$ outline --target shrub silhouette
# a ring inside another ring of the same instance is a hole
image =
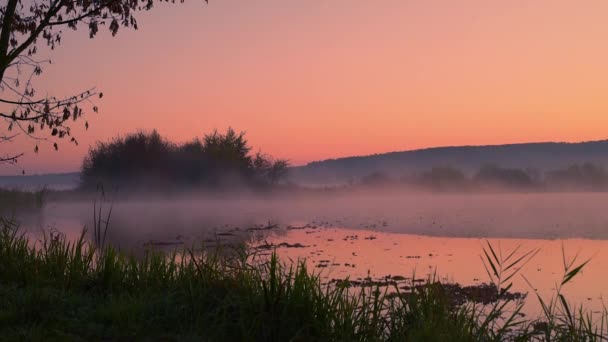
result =
[[[503,168],[496,165],[485,165],[480,168],[474,179],[477,182],[481,184],[491,184],[523,188],[532,187],[538,185],[533,176],[524,170],[515,168]]]
[[[529,191],[560,191],[565,190],[570,191],[574,190],[581,191],[603,191],[608,190],[608,170],[603,165],[593,162],[569,165],[567,168],[548,171],[533,167],[521,168],[503,167],[496,164],[483,164],[472,176],[459,169],[451,166],[435,166],[429,169],[418,172],[412,172],[404,175],[399,179],[402,183],[414,188],[433,191],[480,191],[501,189],[502,190]],[[360,184],[365,185],[395,185],[395,180],[383,171],[375,171],[362,178]],[[352,180],[349,185],[353,185]]]
[[[382,185],[388,185],[394,182],[394,180],[387,174],[381,171],[374,171],[361,179],[361,184],[368,185],[368,186],[375,185],[373,186]]]
[[[430,169],[430,170],[423,172],[418,180],[420,184],[426,187],[437,190],[450,189],[461,189],[468,185],[468,181],[465,175],[461,170],[447,166],[438,166]]]
[[[262,186],[274,184],[280,181],[286,176],[288,165],[286,160],[276,160],[259,152],[252,156],[250,147],[244,133],[237,133],[230,127],[225,133],[214,132],[204,136],[202,140],[197,138],[181,145],[174,144],[161,137],[156,130],[149,134],[142,132],[131,134],[123,138],[116,138],[109,142],[100,142],[89,151],[83,162],[81,176],[81,188],[93,190],[100,184],[116,186],[123,188],[145,187],[149,186],[162,187],[187,186],[219,187],[240,186]]]
[[[594,190],[605,189],[608,185],[608,174],[603,166],[589,162],[581,164],[573,164],[567,168],[553,171],[547,173],[547,181],[551,183],[554,187],[561,188],[582,188],[588,190]]]

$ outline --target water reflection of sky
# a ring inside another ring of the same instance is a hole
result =
[[[304,248],[277,248],[278,255],[284,260],[305,258],[312,269],[320,273],[324,279],[357,279],[369,276],[376,279],[389,275],[394,276],[425,278],[435,275],[440,280],[446,282],[455,282],[464,285],[479,284],[490,281],[481,259],[486,240],[477,238],[451,238],[389,233],[376,231],[330,228],[328,229],[313,229],[291,230],[287,233],[268,237],[266,242],[277,245],[283,242],[290,245],[301,244]],[[563,288],[563,293],[575,305],[581,304],[594,311],[600,311],[603,307],[602,295],[608,294],[608,277],[605,271],[608,266],[608,241],[575,239],[560,240],[500,239],[490,239],[493,246],[502,250],[504,258],[511,251],[519,245],[521,252],[539,248],[541,249],[519,273],[526,277],[543,298],[548,300],[555,292],[556,285],[560,283],[564,272],[562,254],[562,244],[569,260],[579,253],[579,264],[592,256],[591,261],[578,276]],[[533,295],[531,288],[520,275],[513,278],[514,291],[529,292]],[[530,313],[539,312],[540,308],[535,297],[528,297],[526,312]]]
[[[440,279],[469,285],[489,280],[480,259],[484,238],[489,238],[505,252],[519,245],[524,249],[541,248],[540,252],[522,272],[545,298],[550,296],[563,274],[562,241],[569,256],[580,252],[581,259],[594,257],[583,273],[564,289],[564,293],[575,302],[596,310],[603,308],[600,297],[608,292],[608,277],[604,271],[608,268],[608,211],[604,208],[608,200],[608,194],[594,193],[572,194],[437,195],[374,195],[338,196],[312,199],[298,198],[253,199],[248,197],[227,199],[189,199],[155,200],[114,203],[107,241],[125,250],[139,249],[151,241],[169,241],[191,246],[220,238],[248,242],[252,234],[275,243],[303,244],[306,248],[278,248],[279,254],[286,258],[306,258],[315,271],[322,271],[327,278],[366,277],[369,272],[372,277],[391,275],[411,276],[414,271],[423,278],[434,271]],[[47,204],[42,213],[19,218],[32,235],[39,236],[42,229],[57,229],[72,239],[79,235],[83,226],[93,227],[93,203],[59,202]],[[308,224],[321,228],[256,230],[252,228],[276,224],[284,228],[295,222],[300,226]],[[519,277],[514,277],[516,290],[529,291],[530,287]],[[328,267],[316,268],[320,260],[329,260]],[[110,207],[107,202],[103,209],[104,216]],[[536,300],[528,300],[531,306],[536,304]],[[227,232],[232,235],[218,235]]]

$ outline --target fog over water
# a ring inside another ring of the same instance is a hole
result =
[[[228,228],[246,229],[256,225],[271,224],[286,225],[296,223],[321,224],[336,227],[369,229],[388,232],[450,237],[475,237],[557,239],[569,238],[608,239],[608,194],[600,193],[475,194],[377,194],[361,192],[337,196],[288,198],[284,197],[256,198],[251,196],[220,198],[201,197],[196,199],[144,200],[118,201],[112,202],[111,231],[122,239],[144,240],[149,239],[169,239],[179,235],[194,239]],[[23,223],[30,229],[45,228],[55,228],[64,232],[78,231],[84,226],[92,227],[93,215],[93,201],[62,201],[47,203],[41,214],[26,218]],[[104,213],[109,209],[111,203],[104,203]]]
[[[379,279],[387,275],[411,276],[415,271],[422,279],[436,272],[442,280],[464,284],[480,284],[488,281],[480,256],[486,238],[506,252],[522,245],[522,250],[539,249],[540,253],[522,271],[543,297],[550,298],[563,273],[562,247],[570,258],[580,253],[580,261],[592,257],[591,263],[564,292],[577,304],[584,304],[592,310],[601,310],[604,304],[608,243],[608,193],[397,194],[362,192],[353,192],[348,195],[321,195],[293,197],[269,196],[262,198],[248,194],[236,196],[159,199],[120,200],[101,203],[104,218],[112,207],[107,241],[115,246],[138,254],[151,244],[156,247],[170,249],[188,247],[212,246],[218,243],[245,243],[272,246],[261,253],[267,255],[274,247],[282,260],[306,259],[312,270],[320,272],[324,281],[347,277],[358,279],[369,276]],[[20,215],[23,227],[31,234],[40,237],[43,231],[58,230],[71,239],[78,237],[84,226],[93,227],[93,200],[48,202],[41,213],[28,216]],[[532,288],[518,276],[514,281],[516,291],[528,292]],[[533,300],[524,312],[534,315],[541,312],[537,302]]]

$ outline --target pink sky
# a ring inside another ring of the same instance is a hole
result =
[[[379,1],[339,0],[326,1],[232,0],[211,0],[207,6],[203,1],[189,0],[184,5],[163,4],[139,17],[139,31],[122,30],[114,39],[107,32],[90,41],[86,30],[66,33],[59,49],[45,54],[53,60],[38,81],[38,91],[46,90],[55,95],[66,95],[95,85],[106,95],[98,103],[101,114],[88,113],[89,132],[77,128],[80,146],[62,145],[58,153],[49,145],[41,145],[41,154],[32,154],[34,142],[25,139],[0,147],[0,153],[8,149],[29,152],[18,167],[1,167],[0,174],[13,174],[24,168],[29,173],[75,171],[91,143],[141,129],[158,131],[172,140],[185,141],[216,128],[246,130],[253,147],[299,164],[319,159],[446,145],[508,143],[512,142],[597,140],[608,138],[608,24],[608,1],[489,1],[485,0],[441,1]]]

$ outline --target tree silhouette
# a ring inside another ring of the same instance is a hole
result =
[[[424,186],[435,190],[454,189],[461,189],[468,185],[466,176],[461,170],[448,166],[436,166],[427,171],[423,172],[418,181]]]
[[[121,27],[138,29],[137,21],[135,16],[137,12],[150,10],[155,3],[163,0],[5,0],[0,7],[0,104],[0,118],[6,122],[6,131],[0,131],[0,143],[9,141],[21,134],[40,140],[45,139],[36,133],[46,128],[51,136],[61,139],[68,139],[73,143],[78,143],[70,130],[70,122],[79,120],[84,113],[84,107],[91,107],[95,113],[99,110],[91,101],[104,95],[93,88],[65,97],[57,97],[50,95],[37,95],[49,93],[36,91],[33,82],[34,77],[42,73],[44,65],[51,64],[50,60],[36,58],[39,45],[45,45],[52,50],[60,45],[64,28],[75,30],[86,27],[90,38],[94,38],[101,27],[106,26],[112,35],[116,35]],[[16,163],[23,153],[4,154],[0,156],[0,163]],[[83,124],[88,130],[88,121]],[[173,4],[175,0],[164,0]],[[33,151],[38,152],[38,144]],[[53,148],[58,149],[57,141]]]
[[[260,152],[254,155],[250,154],[251,149],[243,132],[237,133],[230,128],[224,133],[214,132],[203,137],[184,144],[174,144],[163,138],[155,131],[148,134],[142,132],[130,134],[123,138],[116,138],[109,142],[100,142],[90,150],[83,162],[81,173],[81,188],[85,190],[94,190],[100,184],[127,189],[149,188],[151,186],[157,189],[186,187],[221,188],[241,186],[256,187],[264,187],[275,184],[286,177],[289,165],[287,160],[275,159]]]
[[[533,178],[526,170],[515,168],[504,168],[497,165],[488,164],[481,167],[473,179],[479,183],[487,183],[491,184],[515,187],[523,188],[537,186]]]
[[[558,188],[596,190],[605,189],[608,185],[608,172],[603,165],[590,162],[587,162],[582,164],[573,164],[564,169],[551,171],[547,173],[547,181],[550,182],[553,187]]]

